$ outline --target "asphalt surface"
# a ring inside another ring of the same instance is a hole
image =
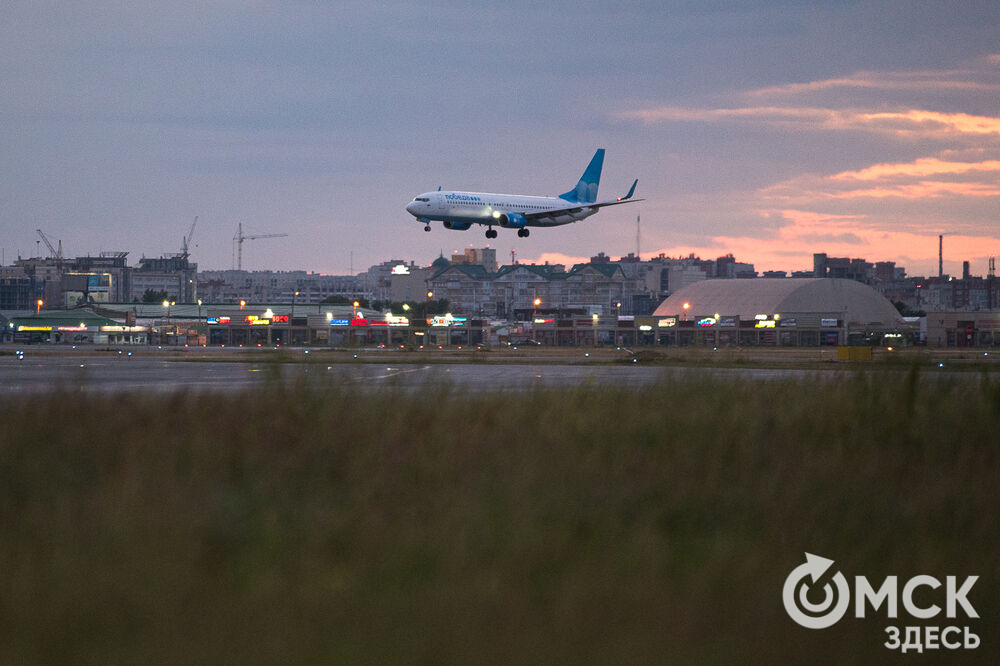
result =
[[[520,391],[540,387],[572,387],[584,385],[644,386],[692,375],[737,376],[752,379],[808,378],[816,371],[791,369],[669,368],[627,363],[603,364],[581,360],[580,364],[550,363],[535,358],[530,362],[480,363],[447,362],[423,363],[359,362],[309,362],[283,363],[215,358],[151,355],[142,352],[104,353],[81,351],[55,355],[38,353],[26,347],[23,355],[0,355],[0,393],[31,393],[58,390],[109,392],[235,391],[266,387],[277,380],[321,385],[326,382],[346,384],[359,390],[389,388],[416,390],[444,383],[464,390],[481,391]]]
[[[497,350],[489,353],[436,351],[420,356],[387,350],[360,350],[356,353],[291,349],[273,350],[202,348],[172,350],[142,347],[103,350],[0,345],[0,394],[28,394],[56,390],[103,392],[239,391],[267,387],[275,382],[348,385],[354,390],[379,390],[386,387],[419,392],[442,382],[464,391],[524,391],[539,387],[566,388],[589,384],[599,386],[639,386],[709,377],[755,381],[821,381],[850,374],[875,370],[905,374],[910,365],[887,366],[883,363],[859,364],[831,363],[833,350],[741,350],[718,356],[693,353],[674,365],[643,364],[643,351],[635,364],[629,350],[539,349],[514,354]],[[982,371],[1000,371],[1000,354],[966,350],[937,352],[925,358],[923,353],[911,357],[925,369],[922,376],[963,380],[979,378]],[[952,371],[976,360],[976,372]]]

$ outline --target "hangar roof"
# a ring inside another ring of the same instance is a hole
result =
[[[851,280],[831,278],[758,278],[754,279],[708,279],[691,284],[675,292],[657,308],[653,315],[660,316],[683,314],[683,303],[690,303],[689,315],[693,316],[706,316],[718,313],[724,316],[737,316],[743,319],[752,319],[758,314],[812,313],[820,315],[836,315],[847,322],[867,325],[887,327],[905,326],[904,321],[894,306],[883,296],[867,285]]]

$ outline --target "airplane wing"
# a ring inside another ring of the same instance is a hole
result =
[[[644,199],[632,199],[637,185],[637,178],[633,183],[629,191],[625,196],[615,199],[592,203],[566,202],[570,204],[562,208],[547,209],[549,210],[523,214],[529,220],[538,220],[551,217],[560,213],[573,213],[578,212],[585,208],[595,209],[610,206],[628,203],[644,201]]]

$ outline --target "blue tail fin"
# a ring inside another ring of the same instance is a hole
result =
[[[581,203],[594,203],[597,199],[597,193],[604,159],[605,149],[599,148],[595,153],[592,159],[575,188],[558,196],[570,202]]]

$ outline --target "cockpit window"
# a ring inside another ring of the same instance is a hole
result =
[[[416,196],[415,201],[425,202],[429,202],[429,198],[425,197],[417,197]]]

